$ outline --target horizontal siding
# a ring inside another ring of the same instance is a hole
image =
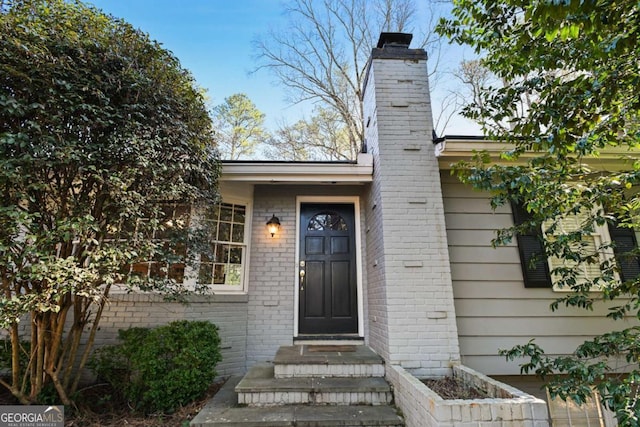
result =
[[[521,299],[492,298],[482,297],[482,304],[478,304],[477,298],[474,299],[466,297],[458,298],[456,308],[470,317],[538,317],[546,315],[545,319],[550,319],[555,322],[556,316],[565,317],[581,317],[596,318],[600,321],[603,321],[602,317],[606,316],[608,311],[606,305],[599,303],[595,305],[594,310],[586,310],[574,307],[569,307],[561,306],[554,313],[550,307],[553,300],[546,298],[535,298],[532,294],[532,297],[525,300]]]
[[[473,190],[445,172],[442,176],[445,214],[459,338],[462,362],[467,365],[486,374],[515,374],[519,372],[518,362],[507,362],[504,357],[498,355],[499,349],[510,348],[518,344],[524,344],[532,338],[545,349],[546,354],[569,354],[578,345],[591,336],[630,325],[617,323],[603,317],[608,308],[602,304],[592,311],[561,307],[557,312],[550,311],[550,304],[563,294],[554,292],[550,289],[528,289],[524,287],[517,246],[514,242],[494,249],[491,244],[497,229],[512,226],[512,218],[509,206],[492,211],[487,194]]]
[[[479,230],[494,230],[498,228],[505,228],[512,225],[511,214],[494,214],[489,212],[485,213],[446,212],[447,227],[456,230],[466,230],[470,229]],[[473,218],[473,222],[468,221],[471,215]]]
[[[449,245],[462,247],[467,246],[472,247],[480,245],[485,246],[489,246],[492,240],[496,235],[495,229],[488,230],[464,229],[448,229],[447,236]],[[515,240],[505,246],[517,246]]]
[[[506,247],[487,248],[482,250],[478,250],[478,247],[470,246],[457,246],[455,251],[451,251],[450,261],[453,263],[463,264],[474,264],[478,265],[489,264],[503,264],[505,260],[509,260],[519,256],[518,253],[518,248],[514,246]]]
[[[520,264],[512,264],[468,263],[461,263],[453,264],[451,265],[452,273],[452,278],[454,282],[460,280],[482,282],[520,279],[518,283],[524,290],[524,285],[522,281],[522,272]],[[489,247],[484,248],[478,248],[478,250],[493,250]],[[455,248],[449,247],[450,253],[455,252]],[[521,297],[525,298],[527,297],[520,292]],[[507,260],[501,260],[504,262]]]
[[[477,371],[489,375],[516,375],[520,374],[519,362],[515,361],[506,361],[503,357],[466,354],[461,355],[461,362],[465,365],[471,367]]]
[[[588,336],[604,333],[611,330],[612,324],[606,319],[595,317],[565,317],[557,316],[552,319],[541,316],[524,316],[511,318],[484,316],[481,321],[474,317],[467,316],[458,318],[458,327],[464,331],[465,336],[514,337],[522,337],[525,344],[529,338],[545,336],[553,337]],[[557,349],[545,349],[546,352],[559,353]]]
[[[461,352],[466,355],[473,354],[477,356],[492,357],[496,357],[496,349],[509,349],[516,345],[523,343],[522,337],[494,337],[491,341],[481,337],[469,336],[460,341]],[[572,352],[578,345],[584,341],[584,337],[580,336],[566,337],[550,336],[552,337],[543,336],[536,338],[535,343],[539,345],[543,348],[553,348],[560,354],[566,354]]]

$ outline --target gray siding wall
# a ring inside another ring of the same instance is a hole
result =
[[[512,225],[512,215],[509,207],[503,207],[494,212],[490,208],[488,195],[461,183],[444,170],[441,177],[444,199],[445,214],[462,363],[486,374],[519,374],[519,363],[505,361],[504,357],[498,355],[498,349],[510,348],[517,344],[523,344],[532,338],[550,354],[567,354],[573,352],[578,344],[591,336],[622,326],[603,317],[606,313],[606,307],[600,305],[593,311],[562,308],[554,313],[548,307],[560,294],[549,289],[533,289],[524,287],[520,262],[516,243],[493,249],[490,243],[495,234],[495,230]]]

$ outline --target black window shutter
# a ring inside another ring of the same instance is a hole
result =
[[[542,255],[544,251],[541,228],[538,228],[523,232],[517,235],[517,241],[522,269],[525,288],[550,288],[552,286],[547,259]],[[531,215],[524,208],[521,204],[512,203],[512,212],[515,225],[519,225],[532,219]],[[532,264],[532,258],[537,257],[535,263]]]
[[[625,254],[637,248],[637,240],[633,228],[619,227],[609,224],[609,231],[611,239],[614,244],[614,254],[620,270],[619,272],[622,282],[634,279],[640,275],[640,259],[637,257],[632,257]]]

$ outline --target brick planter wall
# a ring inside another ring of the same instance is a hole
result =
[[[544,401],[505,384],[501,383],[464,366],[454,366],[451,373],[494,397],[484,399],[464,400],[445,400],[405,369],[397,365],[386,365],[386,378],[394,387],[395,404],[402,411],[407,427],[479,427],[549,427],[547,406]]]

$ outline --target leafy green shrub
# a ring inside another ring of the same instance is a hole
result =
[[[96,351],[89,365],[99,378],[111,383],[115,391],[134,404],[136,408],[146,412],[171,412],[180,406],[193,401],[204,393],[216,376],[215,367],[221,359],[218,327],[206,321],[177,321],[154,329],[135,328],[119,331],[120,344],[101,348]]]

